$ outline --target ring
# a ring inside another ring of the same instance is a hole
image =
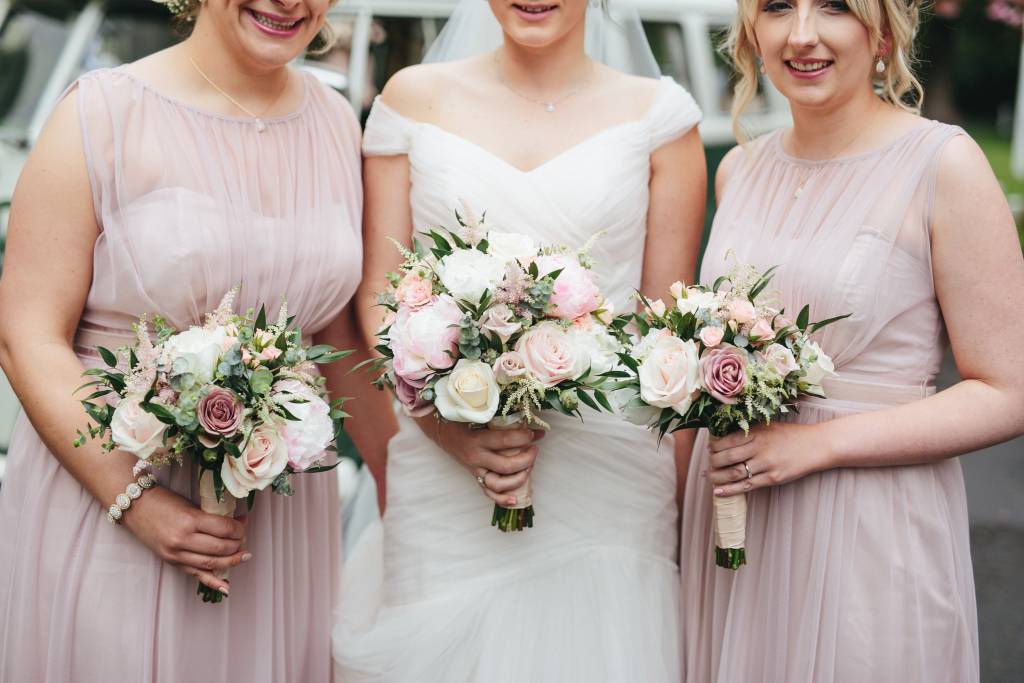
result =
[[[476,479],[478,483],[481,487],[485,487],[485,477],[483,476],[477,476]]]
[[[742,464],[746,471],[747,476],[746,477],[748,480],[752,478],[753,474],[749,467],[749,466],[745,460]]]

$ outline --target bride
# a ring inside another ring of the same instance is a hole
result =
[[[369,463],[387,496],[382,524],[365,532],[347,562],[332,642],[340,680],[409,683],[488,681],[678,681],[679,665],[676,469],[669,440],[659,447],[655,436],[612,415],[587,412],[583,421],[555,416],[545,438],[530,431],[471,431],[461,424],[401,416],[385,463]],[[633,290],[668,291],[671,281],[693,274],[703,221],[706,181],[703,149],[695,127],[701,114],[689,94],[657,69],[636,14],[614,0],[611,7],[589,6],[587,0],[462,0],[424,64],[395,74],[372,109],[364,138],[366,208],[364,281],[358,298],[366,335],[371,339],[382,319],[374,297],[401,259],[390,239],[409,244],[414,232],[452,223],[460,200],[486,214],[489,227],[529,234],[538,241],[579,247],[602,232],[591,252],[603,291],[620,311],[631,307]],[[505,503],[529,473],[533,481],[536,524],[523,532],[504,534],[487,525],[493,500]]]

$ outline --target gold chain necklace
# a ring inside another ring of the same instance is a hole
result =
[[[253,119],[258,133],[263,133],[267,127],[261,115],[257,115],[239,102],[212,80],[198,65],[190,54],[189,59],[190,63],[203,79],[230,102],[241,111]],[[288,85],[289,80],[286,75],[285,82],[277,96],[263,112],[264,115],[274,107],[283,95]]]
[[[542,106],[546,112],[551,113],[555,112],[559,104],[582,91],[589,81],[592,70],[571,89],[567,92],[554,100],[549,101],[541,100],[531,97],[521,92],[513,86],[503,75],[500,62],[497,54],[495,54],[494,59],[496,75],[500,83],[514,94],[523,99],[534,104]]]
[[[815,169],[824,163],[827,163],[834,160],[852,146],[863,134],[870,126],[866,123],[859,129],[854,137],[836,153],[825,159],[815,161],[815,168],[811,168],[801,172],[798,186],[794,192],[793,199],[799,198],[803,191],[805,186],[810,179]]]

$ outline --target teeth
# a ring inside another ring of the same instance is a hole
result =
[[[827,61],[820,61],[822,62],[806,63],[789,62],[789,65],[796,70],[804,72],[811,72],[820,70],[828,66],[831,63]]]
[[[553,8],[550,6],[542,6],[544,7],[516,5],[520,9],[528,13],[542,13],[548,11]]]
[[[289,30],[295,26],[300,20],[296,20],[289,23],[282,23],[272,20],[264,15],[253,11],[252,14],[256,20],[260,24],[276,30]]]

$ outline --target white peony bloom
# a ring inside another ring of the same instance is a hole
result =
[[[224,347],[225,330],[220,327],[210,330],[199,327],[194,327],[170,337],[162,346],[163,352],[162,363],[169,368],[177,359],[185,359],[187,366],[187,372],[192,374],[196,383],[207,384],[212,380]]]
[[[435,406],[443,418],[451,421],[485,424],[493,418],[499,407],[500,391],[492,369],[488,364],[478,360],[460,359],[449,375],[440,379],[435,385]]]
[[[533,239],[529,236],[516,233],[490,231],[487,236],[488,248],[487,253],[491,256],[506,261],[517,260],[524,263],[537,256],[538,249]]]
[[[282,406],[299,421],[285,420],[281,435],[287,445],[289,462],[295,471],[304,471],[323,457],[334,436],[333,422],[330,417],[330,407],[308,384],[295,380],[283,380],[274,384],[271,398]]]
[[[699,309],[715,310],[717,306],[716,296],[713,292],[700,290],[693,288],[685,290],[686,297],[678,297],[676,300],[676,305],[679,311],[683,314],[692,313],[696,315]]]
[[[448,290],[454,299],[477,304],[486,290],[493,293],[504,278],[506,262],[473,249],[462,250],[460,249],[445,257],[439,262],[437,272],[442,283]]]
[[[575,325],[567,331],[570,342],[576,349],[577,361],[576,365],[577,377],[590,368],[592,377],[602,374],[615,368],[620,364],[617,354],[621,349],[619,342],[603,327],[588,320],[584,325]]]

